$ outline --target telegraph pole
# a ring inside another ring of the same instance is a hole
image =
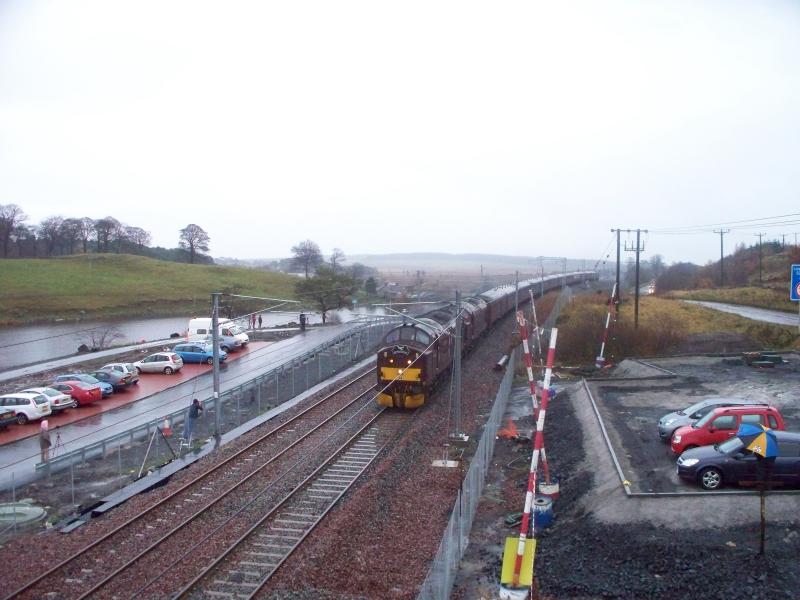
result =
[[[759,238],[759,284],[762,284],[762,237],[766,235],[765,233],[754,234]]]
[[[634,320],[635,328],[638,329],[639,311],[640,284],[639,280],[640,268],[640,253],[644,250],[640,240],[640,235],[642,232],[647,233],[647,230],[636,229],[636,247],[628,247],[627,242],[625,249],[627,251],[636,251],[635,272],[635,297]],[[631,232],[633,230],[624,230],[627,232]]]
[[[612,233],[616,232],[616,276],[615,297],[612,299],[618,311],[620,300],[620,252],[620,237],[621,229],[611,229]]]
[[[714,233],[718,233],[720,236],[720,287],[724,287],[724,274],[723,263],[724,259],[723,244],[723,238],[724,234],[730,232],[730,229],[722,229],[720,230],[714,230]]]
[[[220,415],[220,375],[219,352],[219,336],[218,325],[219,299],[222,293],[212,293],[212,333],[213,355],[213,395],[215,422],[214,437],[218,442],[221,436]]]
[[[519,298],[518,300],[519,277],[519,273],[517,270],[515,273],[515,315],[518,310]],[[460,300],[460,296],[457,292],[457,305]]]

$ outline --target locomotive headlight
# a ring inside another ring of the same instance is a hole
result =
[[[410,359],[408,359],[407,362],[408,365],[411,365],[412,364],[412,360]]]

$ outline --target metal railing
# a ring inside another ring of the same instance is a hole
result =
[[[517,350],[515,348],[510,360],[479,443],[464,480],[457,495],[452,512],[436,555],[418,595],[418,600],[446,600],[449,596],[461,558],[468,544],[468,538],[483,488],[486,475],[491,463],[497,431],[502,420],[513,381]]]

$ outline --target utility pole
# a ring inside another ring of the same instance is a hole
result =
[[[638,329],[639,311],[640,284],[639,280],[640,270],[640,254],[644,249],[641,244],[640,239],[640,235],[642,232],[647,233],[647,230],[636,229],[636,247],[629,247],[626,242],[625,251],[636,251],[635,272],[635,295],[634,320],[635,328]],[[626,232],[630,232],[633,230],[626,230]]]
[[[762,237],[766,235],[765,233],[754,234],[759,238],[759,284],[762,284]]]
[[[461,364],[462,334],[463,324],[461,300],[461,294],[460,290],[456,290],[456,310],[454,360],[453,373],[454,405],[454,431],[450,437],[452,442],[461,443],[465,442],[469,439],[462,430],[461,421]]]
[[[519,301],[518,299],[519,277],[519,272],[515,270],[515,315],[517,314]],[[457,294],[457,304],[459,301],[460,295],[459,297]]]
[[[720,236],[720,287],[724,287],[724,274],[723,263],[724,259],[723,244],[723,238],[724,234],[730,232],[730,229],[722,229],[720,230],[714,230],[714,233],[718,233]]]
[[[786,234],[781,234],[782,236],[782,249],[785,249],[786,245],[785,244],[785,240]]]
[[[213,355],[213,392],[215,423],[214,428],[214,436],[218,443],[221,435],[220,416],[220,378],[219,349],[218,312],[219,314],[219,299],[222,293],[212,293],[212,333]]]
[[[620,237],[621,229],[611,229],[612,233],[616,232],[616,274],[615,283],[616,295],[613,300],[618,312],[620,300],[620,291],[621,287],[620,276]]]

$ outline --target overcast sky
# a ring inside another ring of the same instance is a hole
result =
[[[152,232],[154,244],[175,247],[181,227],[196,222],[211,235],[211,255],[245,258],[287,256],[292,245],[310,237],[326,253],[338,246],[347,254],[430,251],[597,258],[610,251],[611,228],[670,229],[800,213],[800,3],[795,1],[577,2],[336,2],[62,1],[0,0],[0,204],[18,203],[35,223],[50,215],[99,218],[108,215]],[[719,236],[709,232],[690,235],[647,235],[644,259],[657,252],[668,262],[687,260],[702,263],[719,257]],[[779,227],[733,229],[725,244],[754,243],[759,231],[794,242],[800,219]]]

